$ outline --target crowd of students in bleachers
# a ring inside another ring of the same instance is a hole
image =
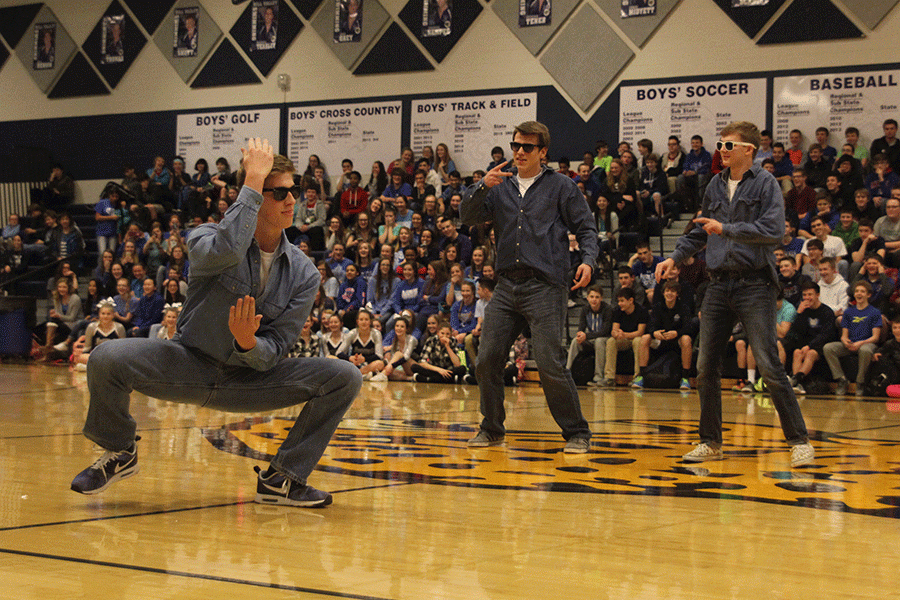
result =
[[[295,180],[298,199],[288,237],[316,262],[323,279],[311,316],[291,355],[327,356],[354,362],[369,380],[438,379],[472,383],[484,311],[498,275],[493,268],[494,238],[489,224],[470,228],[460,221],[459,206],[468,187],[477,184],[485,171],[460,175],[444,143],[416,158],[408,147],[388,167],[376,160],[366,178],[345,158],[339,175],[330,176],[315,154]],[[828,130],[818,129],[815,143],[803,149],[801,132],[792,132],[787,144],[775,142],[766,131],[756,159],[779,179],[785,194],[786,236],[776,251],[784,295],[779,332],[785,361],[799,393],[823,356],[842,394],[848,387],[839,358],[850,353],[860,355],[859,373],[851,375],[861,390],[867,366],[899,315],[896,267],[900,265],[900,151],[895,122],[889,119],[868,153],[851,127],[840,153],[828,144]],[[43,356],[84,363],[91,347],[117,336],[170,336],[188,285],[187,241],[194,226],[221,220],[238,194],[230,164],[220,157],[212,174],[205,159],[198,160],[189,176],[183,160],[158,157],[146,173],[126,166],[123,181],[109,183],[95,207],[96,267],[85,265],[85,239],[58,199],[48,193],[23,216],[13,215],[4,229],[0,276],[7,281],[34,264],[64,259],[48,286],[51,307],[39,333]],[[593,354],[589,379],[593,385],[614,385],[620,351],[634,352],[634,388],[655,383],[663,356],[673,384],[688,390],[706,275],[702,254],[661,285],[652,276],[659,257],[650,252],[648,233],[665,226],[675,212],[698,210],[706,183],[722,169],[717,153],[706,152],[702,138],[694,135],[688,150],[672,135],[663,154],[654,154],[651,140],[639,140],[636,153],[623,141],[612,158],[602,141],[572,172],[569,160],[559,157],[558,170],[572,177],[596,215],[602,251],[597,264],[616,271],[615,307],[605,304],[601,285],[572,297],[570,306],[583,306],[581,324],[570,348],[570,368],[582,353]],[[740,376],[737,391],[759,389],[752,356],[737,325],[733,338]],[[85,298],[78,297],[77,272],[91,271]],[[522,377],[522,345],[510,360],[511,372]],[[488,170],[506,160],[502,147],[493,149]],[[824,306],[833,314],[824,320]]]

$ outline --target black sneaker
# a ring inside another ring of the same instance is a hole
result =
[[[255,499],[255,503],[305,507],[323,507],[332,504],[332,498],[331,494],[316,489],[308,485],[302,485],[292,480],[281,473],[270,469],[265,472],[258,466],[253,468],[258,474],[257,493]]]
[[[477,385],[477,382],[475,377],[471,374],[465,374],[463,377],[463,381],[465,384],[472,385]]]
[[[102,492],[114,482],[136,475],[140,471],[137,458],[136,446],[132,446],[132,449],[119,452],[107,451],[91,466],[85,469],[74,478],[71,484],[71,489],[79,493],[90,495]]]

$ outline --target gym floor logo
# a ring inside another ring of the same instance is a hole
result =
[[[900,519],[900,456],[897,452],[900,441],[864,439],[818,431],[811,437],[817,452],[815,463],[791,470],[790,457],[778,427],[743,423],[724,423],[727,461],[688,464],[679,458],[696,438],[696,425],[689,422],[623,419],[592,423],[591,451],[585,455],[567,455],[562,452],[564,441],[558,432],[508,431],[505,445],[483,449],[468,449],[465,442],[477,431],[470,425],[422,420],[344,420],[319,464],[319,470],[376,479],[438,485],[525,490],[730,499],[799,506]],[[207,440],[217,449],[264,461],[271,460],[293,423],[289,418],[253,418],[219,428],[202,430]]]

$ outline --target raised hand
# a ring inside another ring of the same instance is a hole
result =
[[[247,148],[241,148],[243,158],[242,167],[245,172],[245,185],[261,193],[264,181],[271,171],[274,159],[274,153],[272,148],[267,139],[255,138],[249,138],[247,141]]]
[[[496,166],[487,173],[482,180],[486,187],[490,188],[496,185],[502,181],[504,177],[512,176],[513,173],[502,171],[502,168],[509,164],[509,160],[508,160]]]

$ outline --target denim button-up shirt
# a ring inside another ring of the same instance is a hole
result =
[[[698,224],[687,234],[679,238],[671,257],[679,265],[706,245],[706,262],[709,270],[746,271],[767,270],[772,281],[778,281],[773,249],[780,244],[784,234],[785,212],[783,196],[777,179],[759,165],[754,164],[742,177],[731,201],[728,197],[728,182],[730,169],[726,169],[712,179],[707,187],[702,206],[702,216],[722,222],[722,235],[710,235]]]
[[[284,233],[275,254],[265,289],[260,289],[261,251],[254,237],[259,209],[263,201],[261,194],[245,186],[240,192],[237,200],[227,211],[219,224],[204,224],[194,230],[188,240],[190,271],[188,292],[178,322],[178,333],[174,339],[185,345],[199,350],[226,365],[248,367],[262,371],[270,369],[293,347],[310,312],[320,280],[320,275],[314,264],[299,249],[288,242]],[[257,314],[263,314],[260,326],[256,333],[257,345],[244,353],[236,346],[228,325],[230,307],[245,294],[255,298]]]
[[[568,232],[574,233],[578,241],[582,262],[595,270],[598,251],[597,227],[587,201],[572,179],[545,166],[523,197],[520,192],[515,176],[508,177],[493,187],[488,189],[482,182],[467,191],[460,207],[461,217],[464,223],[471,226],[493,220],[496,237],[497,258],[495,267],[498,272],[508,269],[529,267],[540,272],[549,283],[562,286],[570,285],[568,279],[570,268]]]

